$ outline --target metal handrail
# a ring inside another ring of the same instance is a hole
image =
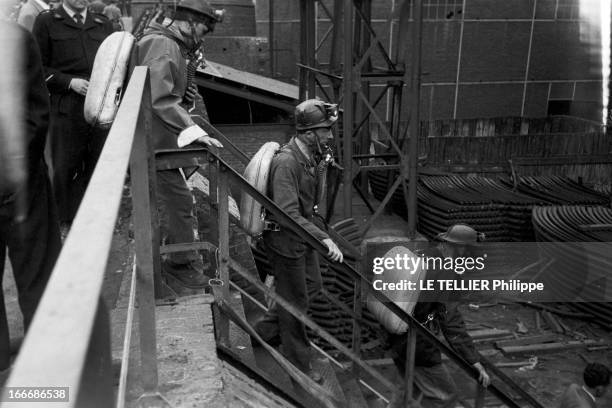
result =
[[[228,179],[236,183],[243,192],[248,194],[262,205],[268,213],[273,215],[279,223],[296,234],[317,252],[324,255],[328,252],[327,247],[309,232],[304,229],[274,202],[255,188],[229,165],[216,153],[203,148],[193,148],[180,150],[168,150],[158,154],[157,169],[181,167],[186,164],[200,166],[215,162],[218,169],[216,174],[222,174],[224,179]],[[477,370],[461,357],[449,346],[444,343],[413,317],[400,308],[382,293],[372,289],[372,282],[345,262],[337,266],[363,284],[367,292],[379,301],[395,315],[411,326],[413,333],[417,333],[429,341],[472,377],[477,381],[478,377]],[[486,389],[510,407],[520,407],[516,402],[495,384],[492,384]],[[543,408],[541,404],[528,394],[521,390],[515,390],[531,405],[537,408]],[[300,318],[294,311],[287,308],[296,318]],[[225,229],[219,228],[220,235],[226,233]],[[227,263],[231,262],[229,258],[229,254],[225,254]],[[220,196],[219,205],[224,201]]]
[[[103,406],[112,399],[112,391],[110,363],[110,338],[108,317],[101,302],[102,287],[128,167],[133,156],[133,144],[147,137],[142,127],[147,121],[143,116],[143,106],[150,104],[148,67],[135,67],[123,99],[69,233],[55,266],[21,349],[5,386],[3,401],[7,401],[7,387],[69,387],[68,399],[60,406],[69,408],[80,406],[96,407]],[[108,360],[102,363],[106,369],[100,382],[106,384],[107,388],[101,390],[92,372],[100,368],[91,364],[92,356]],[[23,403],[5,402],[2,407],[22,407]],[[105,394],[108,401],[102,402],[96,399]],[[146,302],[139,298],[140,308]]]

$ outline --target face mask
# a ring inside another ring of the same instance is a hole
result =
[[[321,143],[314,129],[305,139],[304,141],[312,152],[313,158],[318,165],[322,161],[329,163],[333,161],[334,153],[332,147],[325,143]]]

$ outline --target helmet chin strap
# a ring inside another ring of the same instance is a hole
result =
[[[191,17],[190,17],[188,21],[190,27],[191,35],[191,39],[193,42],[192,47],[189,51],[190,54],[193,54],[200,48],[201,44],[201,40],[197,33],[196,25]]]
[[[308,147],[312,150],[313,158],[317,164],[324,160],[327,162],[333,158],[333,154],[332,150],[327,143],[321,144],[319,138],[313,130],[312,132],[314,136],[314,142],[307,143]]]
[[[310,135],[307,133],[303,133],[297,137],[304,143],[309,150],[313,158],[318,162],[318,156],[320,157],[322,154],[322,150],[321,145],[315,133],[309,129]]]

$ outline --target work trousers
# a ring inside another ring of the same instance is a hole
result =
[[[322,284],[318,255],[314,250],[301,244],[299,251],[302,255],[297,257],[289,257],[279,254],[279,244],[291,245],[293,241],[282,239],[283,232],[267,232],[264,236],[268,258],[272,265],[275,277],[276,293],[303,313],[307,312],[309,301],[321,290]],[[277,336],[280,336],[283,354],[299,369],[306,373],[310,370],[311,348],[305,325],[278,304],[274,304],[256,328],[265,340],[270,340]],[[270,240],[270,234],[280,234]],[[281,248],[281,252],[288,253],[282,250],[288,248]]]
[[[53,189],[57,205],[60,222],[71,222],[75,216],[106,139],[107,131],[90,126],[84,119],[84,97],[73,92],[63,94],[51,94],[50,130],[48,141],[51,160]]]
[[[194,228],[197,228],[197,221],[194,214],[194,199],[192,194],[188,187],[184,178],[179,169],[172,169],[170,170],[162,170],[156,172],[157,184],[157,191],[156,191],[159,214],[161,239],[167,244],[186,243],[194,242],[195,239]],[[197,252],[193,251],[172,253],[168,258],[172,263],[181,265],[193,262],[203,263]]]
[[[61,247],[60,236],[56,208],[48,178],[46,166],[41,165],[36,174],[31,174],[29,181],[33,185],[29,188],[28,207],[25,221],[16,223],[14,218],[16,201],[12,200],[0,205],[0,281],[2,280],[7,249],[17,287],[19,305],[23,316],[24,330],[27,331],[51,273]],[[9,367],[10,351],[10,341],[4,296],[4,290],[0,294],[0,370]]]

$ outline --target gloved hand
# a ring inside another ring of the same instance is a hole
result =
[[[223,144],[216,139],[207,135],[205,136],[199,137],[196,141],[200,143],[204,144],[207,146],[212,146],[220,148],[223,148]]]
[[[190,105],[195,101],[196,97],[198,94],[198,90],[197,86],[192,84],[192,85],[187,88],[185,94],[183,98],[183,103]]]
[[[343,255],[341,251],[337,245],[329,238],[327,238],[322,241],[327,247],[329,251],[327,255],[331,260],[341,263],[343,262]]]

